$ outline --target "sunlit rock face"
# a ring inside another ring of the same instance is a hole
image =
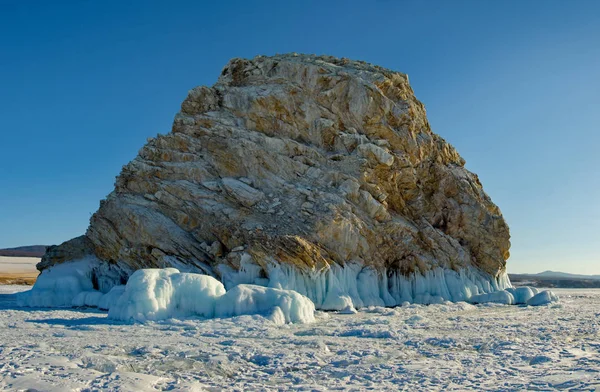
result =
[[[102,263],[109,263],[112,276],[121,270],[119,284],[138,268],[170,267],[212,275],[223,281],[228,289],[238,283],[253,283],[297,290],[311,298],[318,307],[338,308],[376,304],[394,305],[406,300],[426,303],[444,300],[456,300],[509,287],[504,268],[509,254],[509,230],[499,210],[484,191],[477,175],[468,171],[456,150],[430,129],[423,104],[415,98],[406,75],[362,62],[325,56],[291,54],[232,60],[225,66],[215,86],[193,88],[183,103],[170,133],[151,138],[117,178],[115,188],[93,216],[85,238],[54,248],[45,256],[41,268],[68,261],[70,255],[93,253]],[[107,285],[103,276],[91,276]],[[81,252],[71,249],[81,243]],[[101,275],[106,268],[94,270]]]

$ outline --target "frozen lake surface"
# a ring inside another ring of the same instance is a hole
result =
[[[28,257],[16,257],[0,256],[0,273],[37,273],[36,264],[40,262],[40,258]]]
[[[0,256],[0,285],[5,284],[33,284],[35,281],[39,273],[36,268],[36,264],[40,261],[40,258],[26,257],[14,257]]]
[[[12,293],[30,289],[26,286],[0,286],[0,390],[80,391],[107,390],[139,391],[268,390],[399,390],[595,390],[600,387],[600,290],[553,290],[562,298],[558,304],[537,307],[455,304],[362,309],[358,314],[318,313],[316,323],[279,326],[260,316],[244,316],[228,319],[192,319],[132,324],[107,320],[106,313],[90,309],[18,309]]]

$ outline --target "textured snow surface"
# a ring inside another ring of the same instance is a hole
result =
[[[108,319],[106,312],[89,309],[37,309],[17,307],[13,292],[26,290],[30,287],[0,286],[0,390],[80,391],[84,390],[123,391],[302,390],[484,390],[594,390],[600,387],[600,290],[556,290],[561,299],[560,303],[533,307],[490,304],[446,303],[426,306],[411,304],[396,308],[369,307],[352,314],[316,312],[315,323],[277,325],[277,317],[269,314],[217,319],[166,320],[141,324],[124,323]]]

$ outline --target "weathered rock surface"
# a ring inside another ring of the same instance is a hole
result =
[[[262,283],[300,290],[321,307],[335,285],[325,279],[322,287],[306,287],[331,271],[340,282],[351,267],[354,284],[368,275],[378,282],[374,292],[386,305],[400,303],[402,291],[411,290],[413,300],[419,294],[414,277],[425,276],[428,280],[448,279],[448,271],[470,271],[491,284],[480,293],[504,288],[505,263],[509,255],[509,230],[498,208],[485,193],[477,176],[464,168],[465,162],[452,146],[431,131],[423,105],[416,99],[405,75],[362,62],[330,57],[290,54],[229,61],[214,87],[198,87],[190,91],[176,116],[171,133],[150,138],[137,157],[123,168],[113,191],[94,214],[85,237],[51,248],[38,268],[42,269],[93,252],[100,260],[122,270],[125,277],[137,269],[151,267],[171,267],[213,275],[230,285],[237,283]],[[339,293],[369,305],[368,293]],[[426,294],[447,299],[458,299],[455,295],[430,289]],[[413,288],[397,288],[398,279]]]

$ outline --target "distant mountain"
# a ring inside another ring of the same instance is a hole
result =
[[[553,271],[546,271],[536,274],[509,274],[509,278],[514,285],[519,286],[549,287],[560,288],[600,288],[600,275],[587,275],[575,274]]]
[[[586,275],[566,273],[562,272],[552,271],[548,270],[537,274],[532,275],[535,276],[549,278],[562,279],[560,278],[569,279],[589,279],[600,280],[600,275]]]
[[[25,246],[12,248],[0,249],[0,256],[15,257],[42,257],[45,253],[48,246],[44,245],[35,245],[31,246]]]

